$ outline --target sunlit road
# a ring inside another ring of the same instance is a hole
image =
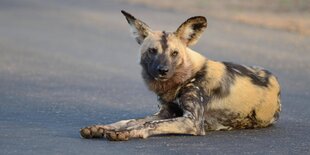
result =
[[[192,14],[172,11],[148,8],[143,6],[129,4],[120,0],[116,1],[102,0],[55,0],[51,1],[35,0],[0,0],[0,154],[25,154],[29,155],[66,154],[219,154],[310,154],[310,38],[291,33],[251,26],[215,19],[205,15],[208,19],[208,28],[198,44],[192,48],[213,59],[233,62],[251,65],[258,65],[269,69],[277,75],[282,85],[282,111],[279,122],[274,126],[265,129],[255,130],[243,130],[224,132],[211,132],[204,136],[199,137],[185,136],[166,136],[154,137],[144,140],[138,139],[125,142],[110,142],[106,140],[87,140],[79,137],[79,129],[86,125],[102,123],[109,123],[122,119],[141,117],[152,113],[157,110],[156,96],[146,89],[140,75],[140,67],[138,63],[138,44],[131,38],[128,25],[121,13],[121,9],[127,10],[147,23],[154,29],[173,31]]]

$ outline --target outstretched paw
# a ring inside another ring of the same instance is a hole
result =
[[[88,139],[93,138],[103,138],[106,130],[109,129],[105,126],[101,125],[94,125],[92,126],[86,127],[81,129],[80,131],[80,135],[84,138]]]

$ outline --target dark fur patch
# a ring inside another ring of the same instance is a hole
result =
[[[224,126],[229,127],[233,129],[252,129],[258,127],[259,127],[259,122],[256,118],[256,114],[255,110],[253,110],[246,116],[241,116],[239,115],[241,114],[232,112],[229,110],[225,109],[223,110],[209,111],[209,114],[213,115],[211,116],[215,118],[216,118],[218,122]],[[215,130],[211,128],[213,125],[208,122],[206,122],[209,126],[207,127],[209,131],[210,130]]]
[[[206,24],[204,23],[196,23],[198,24],[194,24],[193,23],[192,28],[194,31],[194,33],[190,34],[190,39],[189,40],[193,39],[197,37],[197,32],[201,31],[202,29],[206,27]]]
[[[251,110],[253,111],[244,119],[248,119],[249,124],[244,126],[243,127],[248,129],[258,127],[259,122],[258,121],[256,118],[256,111],[255,110]]]
[[[160,112],[160,117],[168,119],[166,118],[170,118],[179,117],[183,115],[183,111],[179,105],[173,102],[167,103],[162,103],[162,101],[159,101],[163,104],[160,106],[164,106]]]
[[[196,23],[198,24],[193,24],[192,27],[193,30],[196,31],[200,31],[201,29],[206,27],[206,24],[204,23]]]
[[[196,84],[201,84],[207,80],[205,78],[207,73],[206,67],[207,68],[206,62],[201,69],[196,73],[194,77],[190,78],[187,82],[184,83],[189,83],[194,79],[196,80],[194,81],[192,82]]]
[[[227,75],[229,76],[224,76],[222,80],[221,79],[221,84],[216,88],[212,90],[212,95],[213,93],[212,97],[217,98],[222,98],[227,97],[230,93],[230,88],[232,84],[233,86],[234,82],[234,77],[231,75]]]
[[[279,114],[281,110],[280,108],[279,106],[279,108],[275,113],[273,117],[274,117],[274,118],[276,122],[279,118]],[[278,95],[278,99],[277,103],[280,107],[282,105],[280,105],[281,103],[280,102],[281,92],[279,89]]]
[[[212,92],[213,96],[211,97],[216,98],[223,98],[229,95],[229,87],[228,89],[224,89],[224,87],[220,86],[212,90]],[[228,85],[230,83],[228,82],[224,82]]]
[[[163,33],[161,37],[161,41],[160,41],[162,48],[163,52],[165,52],[168,47],[168,43],[167,39],[168,35],[165,31],[161,32]]]
[[[274,117],[274,119],[276,122],[279,118],[279,116],[280,112],[278,111],[276,111],[273,117]]]
[[[127,12],[123,10],[121,10],[121,13],[125,16],[128,23],[131,24],[132,22],[136,20],[136,18]]]
[[[185,98],[187,98],[193,101],[193,102],[202,103],[207,103],[209,99],[208,95],[207,97],[207,93],[204,88],[205,81],[206,83],[205,77],[207,73],[206,70],[206,63],[195,75],[195,76],[186,81],[181,87],[178,93],[177,97],[180,97],[185,96]],[[189,94],[194,94],[192,95],[187,95]]]
[[[227,72],[232,76],[230,77],[235,77],[237,75],[242,76],[246,76],[250,78],[252,83],[259,86],[268,87],[269,82],[270,72],[263,70],[266,74],[266,77],[262,77],[257,75],[257,73],[255,73],[252,71],[241,65],[236,64],[228,62],[223,62],[223,63],[226,67]]]
[[[136,40],[138,44],[142,44],[142,41],[138,38],[134,39]],[[145,37],[144,35],[143,37]]]

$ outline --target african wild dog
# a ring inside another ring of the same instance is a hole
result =
[[[199,16],[190,18],[181,25],[175,32],[155,31],[151,30],[148,25],[126,12],[122,11],[131,27],[133,35],[136,40],[141,46],[141,57],[142,75],[145,82],[149,89],[157,94],[161,107],[158,113],[148,117],[140,119],[123,120],[109,125],[95,125],[84,128],[80,131],[82,137],[87,138],[96,138],[105,137],[110,140],[127,140],[131,138],[146,138],[153,135],[166,134],[178,134],[205,135],[205,131],[257,128],[266,127],[272,124],[278,119],[281,108],[280,99],[280,87],[276,77],[266,70],[256,67],[249,67],[227,62],[220,62],[211,60],[188,48],[188,46],[195,44],[207,26],[207,21],[205,17]]]

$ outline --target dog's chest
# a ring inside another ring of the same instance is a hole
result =
[[[181,102],[182,97],[183,99],[187,99],[191,98],[192,99],[196,101],[194,102],[205,103],[209,100],[205,87],[204,89],[205,82],[200,79],[198,81],[196,77],[194,77],[185,82],[181,85],[176,88],[172,89],[164,94],[162,94],[158,95],[159,102],[160,101],[166,103],[174,103],[180,105],[182,101]],[[190,102],[190,101],[191,100],[187,101]]]

